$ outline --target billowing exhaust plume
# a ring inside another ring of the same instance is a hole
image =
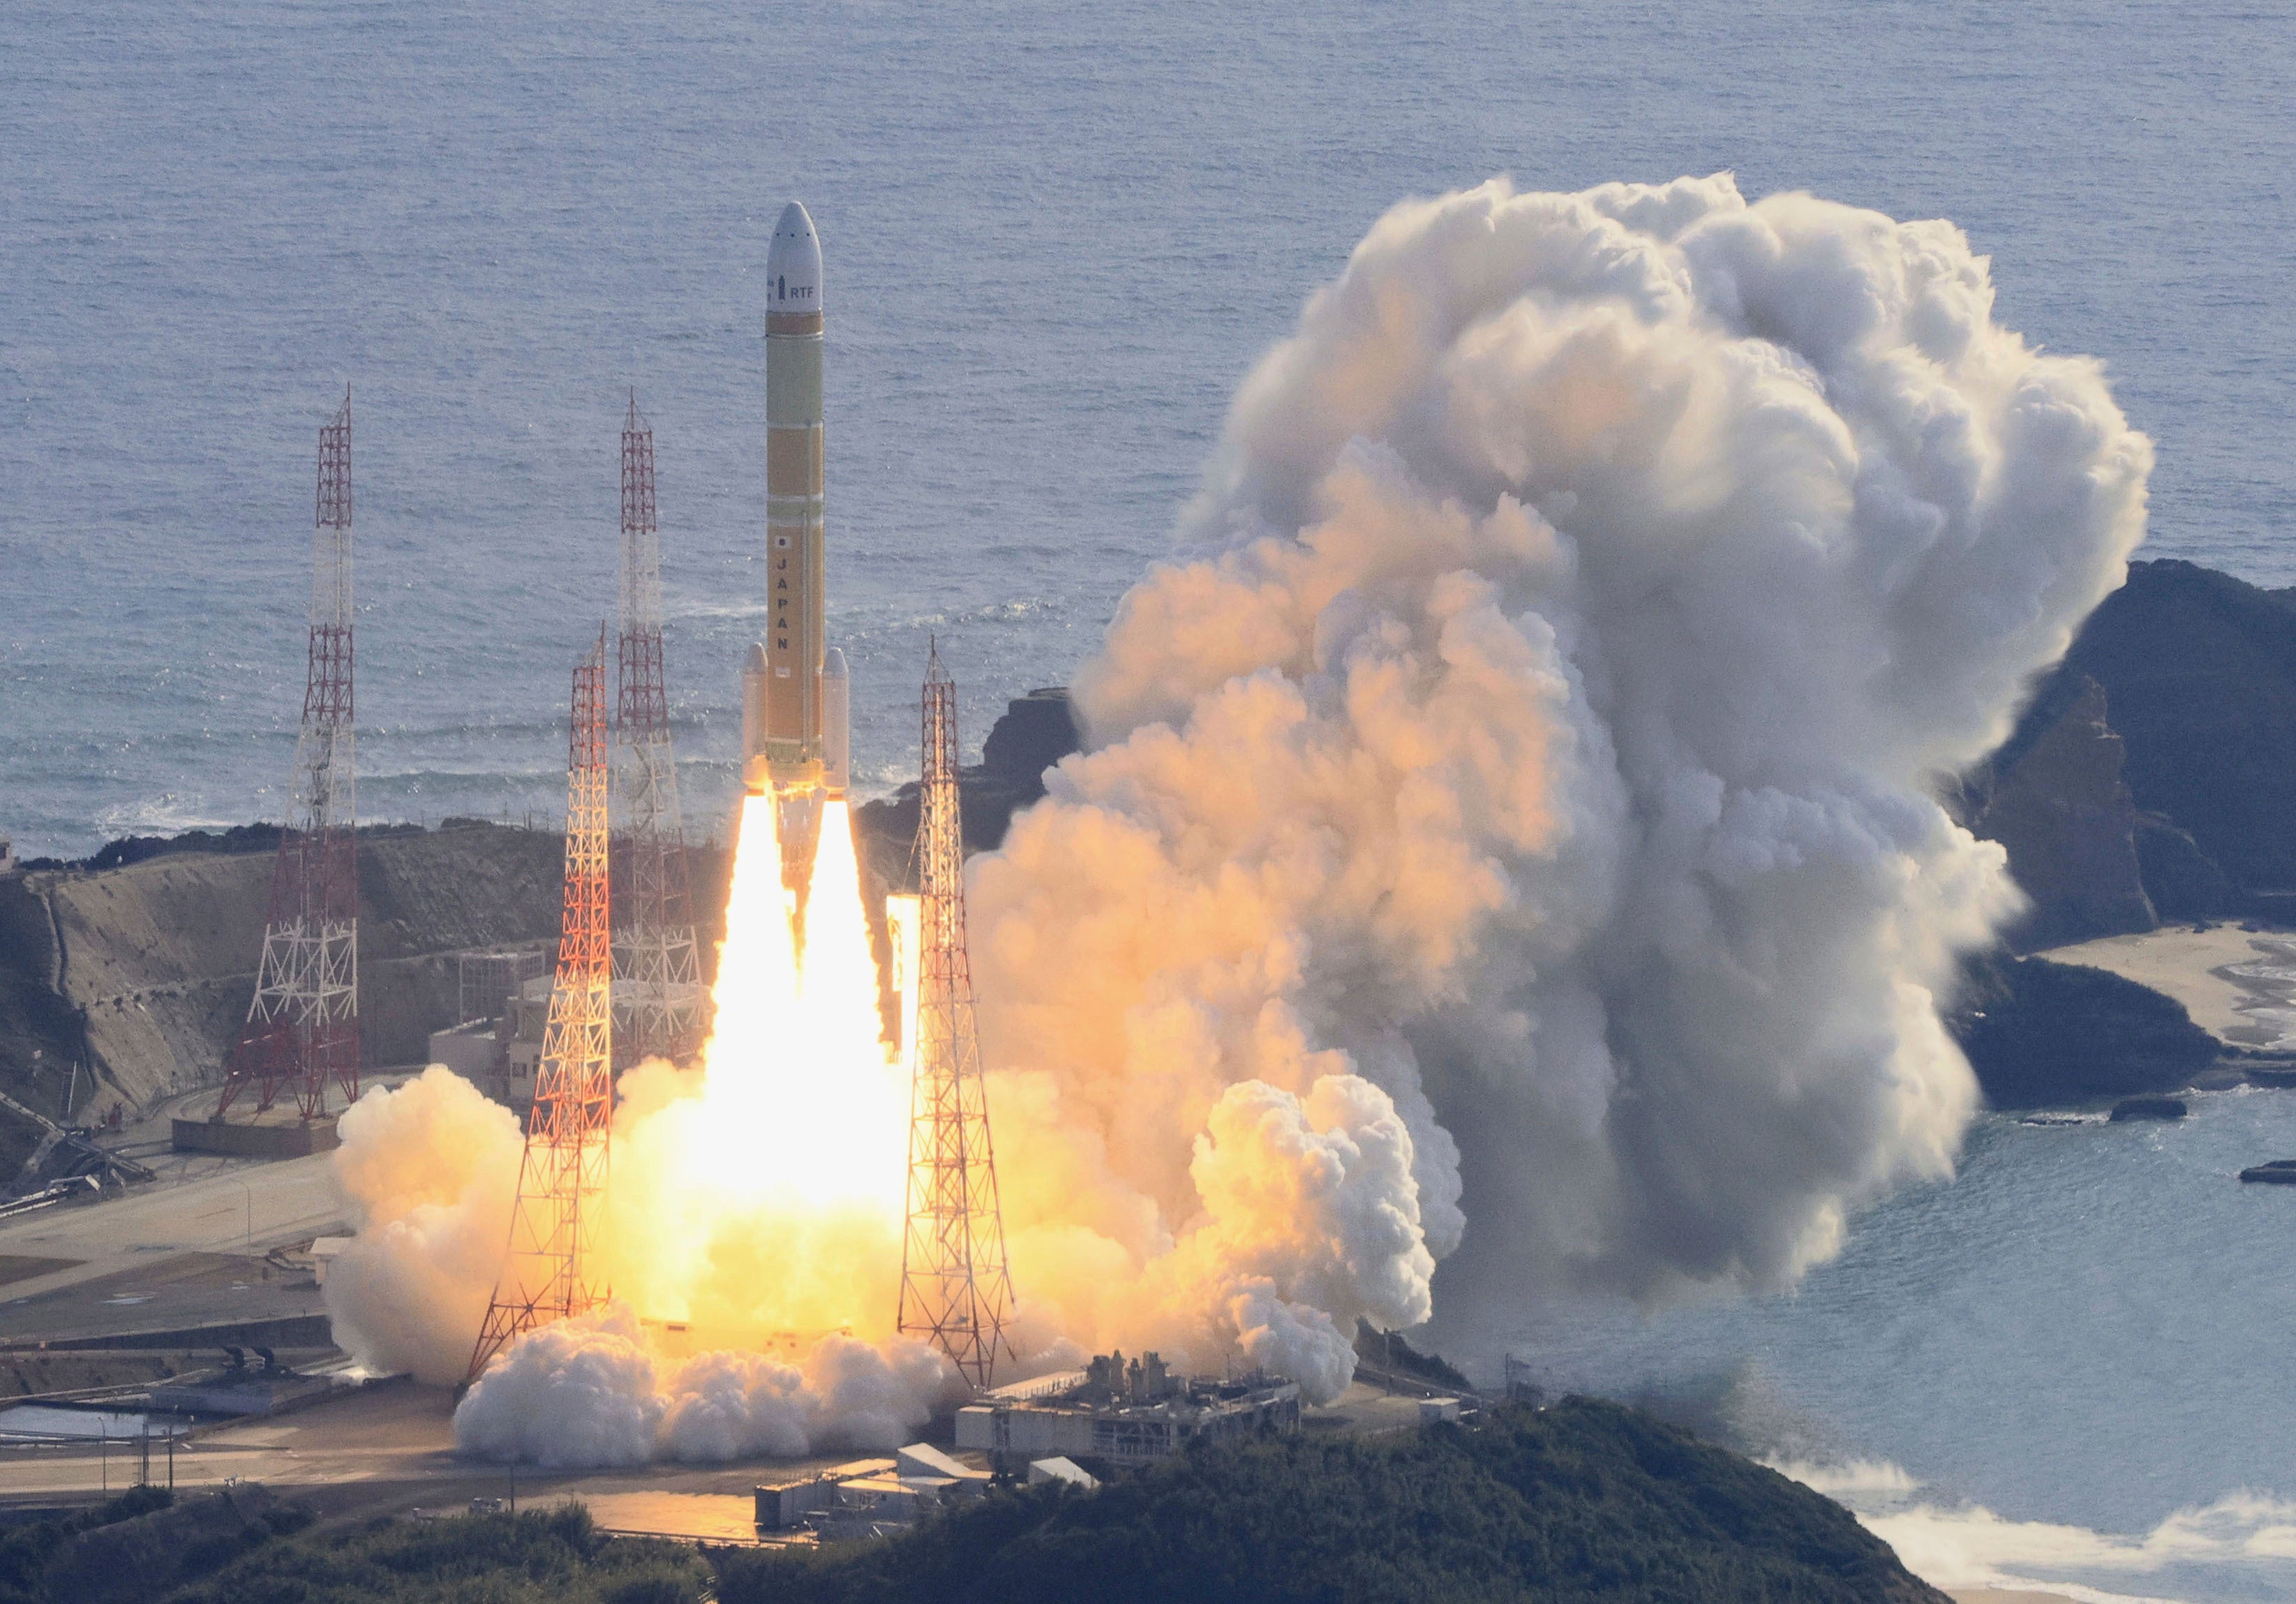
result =
[[[1938,1016],[1957,962],[2015,907],[2002,853],[1950,822],[1932,790],[2003,737],[2028,678],[2061,654],[2142,534],[2150,444],[2121,418],[2094,362],[2043,355],[1994,323],[1988,269],[1958,231],[1786,194],[1750,204],[1725,177],[1559,195],[1486,186],[1393,210],[1244,382],[1173,559],[1136,585],[1077,687],[1091,741],[971,877],[972,955],[1022,1359],[1048,1367],[1119,1343],[1199,1370],[1259,1364],[1329,1398],[1353,1375],[1353,1333],[1500,1310],[1540,1290],[1596,1286],[1652,1300],[1710,1288],[1776,1289],[1836,1249],[1851,1211],[1898,1183],[1949,1173],[1977,1090]],[[745,817],[703,1068],[644,1065],[622,1080],[608,1249],[627,1307],[529,1335],[478,1382],[457,1417],[465,1448],[568,1465],[886,1445],[949,1394],[939,1356],[895,1337],[906,1082],[885,1055],[842,807],[830,808],[803,913],[785,892],[768,802]],[[338,1165],[361,1236],[327,1285],[339,1332],[369,1362],[457,1379],[499,1258],[519,1151],[509,1119],[440,1070],[347,1114]],[[683,1324],[694,1358],[658,1335]]]
[[[955,1383],[941,1354],[895,1334],[908,1109],[903,1070],[882,1040],[878,988],[845,803],[826,803],[802,918],[785,885],[775,802],[750,798],[742,820],[709,1040],[700,1068],[684,1073],[653,1059],[620,1078],[608,1198],[597,1249],[618,1301],[594,1315],[547,1326],[521,1337],[476,1380],[455,1414],[457,1444],[467,1452],[562,1467],[892,1447],[916,1433]],[[344,1115],[333,1171],[358,1235],[331,1271],[325,1295],[339,1341],[365,1365],[442,1385],[462,1381],[504,1253],[522,1141],[514,1117],[442,1065],[395,1091],[375,1089]]]
[[[2002,738],[2030,675],[2059,655],[2142,535],[2150,443],[2122,419],[2094,361],[2042,355],[1995,323],[1988,267],[1958,231],[1784,193],[1749,205],[1728,177],[1521,194],[1504,182],[1393,210],[1243,383],[1174,558],[1136,585],[1078,688],[1090,742],[974,876],[975,951],[1020,1296],[1084,1342],[1154,1332],[1199,1361],[1239,1352],[1331,1389],[1357,1318],[1398,1327],[1428,1318],[1439,1259],[1447,1312],[1574,1283],[1657,1298],[1706,1286],[1777,1288],[1837,1248],[1849,1211],[1901,1180],[1948,1174],[1978,1094],[1938,1015],[1959,952],[1984,942],[2015,901],[2000,851],[1950,822],[1931,791]]]

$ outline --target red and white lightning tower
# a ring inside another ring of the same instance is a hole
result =
[[[506,1257],[473,1352],[469,1374],[475,1379],[496,1354],[528,1329],[588,1310],[606,1301],[610,1293],[597,1255],[607,1180],[612,1091],[605,637],[602,629],[597,646],[574,669],[562,934]]]
[[[682,1062],[700,1047],[703,1006],[695,930],[690,909],[682,827],[667,704],[652,432],[635,404],[634,391],[622,439],[622,559],[616,731],[621,759],[621,853],[627,875],[617,909],[622,923],[614,941],[617,1054],[625,1065],[658,1056]]]
[[[308,629],[307,689],[297,749],[292,799],[275,864],[256,988],[240,1038],[228,1057],[216,1117],[220,1118],[250,1086],[258,1091],[257,1112],[268,1111],[283,1089],[291,1086],[306,1121],[324,1113],[331,1080],[351,1102],[359,1090],[353,677],[351,412],[348,386],[343,404],[320,432],[313,584]]]
[[[956,687],[933,651],[922,696],[922,797],[916,850],[920,883],[918,995],[913,1061],[912,1123],[902,1283],[897,1320],[898,1331],[939,1345],[977,1389],[988,1388],[999,1349],[1013,1353],[1003,1329],[1013,1304],[977,1032],[966,938],[957,771]]]

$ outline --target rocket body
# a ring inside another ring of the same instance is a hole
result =
[[[824,303],[821,248],[811,220],[801,204],[791,201],[777,220],[767,263],[767,633],[743,670],[744,783],[750,791],[844,790],[846,736],[841,655],[828,651],[824,625]],[[834,655],[840,685],[824,694],[824,670]]]

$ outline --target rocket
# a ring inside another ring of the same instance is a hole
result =
[[[823,407],[824,320],[822,255],[812,220],[802,205],[792,200],[776,222],[767,261],[767,635],[748,654],[742,672],[743,784],[751,794],[822,793],[840,797],[847,788],[849,763],[849,683],[843,654],[825,642]]]

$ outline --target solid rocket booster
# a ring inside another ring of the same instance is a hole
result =
[[[767,564],[768,629],[743,667],[743,783],[752,793],[815,789],[842,793],[848,779],[849,700],[843,655],[827,647],[824,629],[824,324],[822,255],[812,221],[801,203],[791,202],[776,223],[767,264]]]

